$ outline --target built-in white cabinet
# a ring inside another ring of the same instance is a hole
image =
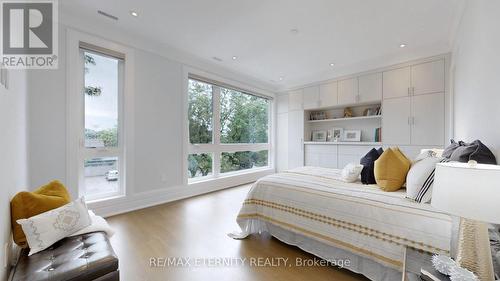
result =
[[[384,143],[391,144],[410,144],[411,140],[410,130],[411,116],[411,97],[402,97],[400,98],[384,99],[382,106],[383,117],[382,120],[382,139]]]
[[[277,113],[277,133],[276,144],[277,142],[276,151],[277,155],[276,160],[276,167],[278,171],[283,171],[288,169],[288,147],[289,143],[288,126],[289,128],[288,119],[288,111],[283,113]]]
[[[327,107],[336,106],[338,103],[338,82],[334,81],[336,82],[332,82],[325,84],[320,85],[320,107]]]
[[[318,86],[311,86],[313,87],[308,87],[303,89],[302,95],[303,99],[303,109],[308,110],[308,109],[312,109],[320,107],[320,87]]]
[[[300,110],[295,111],[290,111],[288,114],[288,169],[291,169],[305,165],[304,164],[304,147],[303,143],[304,131],[304,111]]]
[[[338,104],[341,105],[347,105],[356,103],[358,100],[358,79],[356,78],[352,78],[350,79],[342,80],[338,82]]]
[[[382,100],[382,73],[374,73],[370,74],[363,75],[358,77],[358,96],[357,101],[363,103],[370,102],[374,102]]]
[[[277,96],[277,113],[279,113],[277,114],[289,112],[288,111],[289,95],[285,94]]]
[[[415,95],[412,97],[411,138],[411,144],[424,145],[443,145],[444,139],[445,124],[444,123],[444,101],[445,103],[444,93],[434,93],[436,94]]]
[[[437,61],[426,62],[410,66],[387,71],[383,72],[383,95],[384,99],[402,97],[406,96],[426,94],[444,92],[445,88],[445,67],[444,60],[435,60]]]
[[[401,68],[395,69],[383,72],[383,95],[384,99],[400,97],[404,97],[409,95],[410,79],[410,67],[405,67]]]
[[[445,115],[446,90],[445,86],[446,66],[444,57],[433,60],[422,60],[418,62],[405,64],[380,72],[368,72],[343,79],[299,89],[277,97],[277,170],[281,171],[305,165],[335,168],[342,168],[350,162],[359,163],[360,158],[374,147],[398,146],[412,158],[423,148],[443,147],[446,132]],[[335,127],[362,131],[361,143],[309,143],[310,133],[315,130],[330,130]],[[382,105],[382,116],[363,116],[365,110]],[[310,112],[323,111],[330,120],[309,120]],[[347,119],[340,118],[346,105],[350,107],[357,118]],[[382,143],[373,142],[376,128],[381,128]],[[309,141],[304,143],[304,136]]]
[[[411,76],[412,86],[411,91],[413,95],[418,95],[423,94],[444,92],[445,88],[445,69],[444,60],[438,60],[436,61],[423,63],[411,66]]]
[[[444,132],[445,128],[444,119],[444,93],[437,93],[433,94],[417,95],[397,98],[387,99],[383,100],[383,107],[382,134],[384,144],[405,145],[433,145],[442,146],[444,141]]]
[[[288,93],[288,109],[289,111],[298,110],[302,110],[303,108],[303,94],[302,90],[295,90],[297,91],[292,91]]]

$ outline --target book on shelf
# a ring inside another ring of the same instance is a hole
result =
[[[380,127],[375,129],[375,134],[374,141],[377,142],[381,142],[381,133],[382,129]]]

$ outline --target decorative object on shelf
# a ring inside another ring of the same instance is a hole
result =
[[[331,130],[327,130],[327,137],[326,141],[328,142],[332,141],[332,137],[333,131]]]
[[[474,272],[482,280],[494,280],[493,265],[488,232],[486,222],[500,224],[500,203],[500,194],[498,190],[498,182],[500,182],[500,166],[485,164],[449,162],[436,164],[435,177],[431,203],[434,208],[461,217],[460,222],[457,259],[457,263],[462,267]]]
[[[327,138],[327,131],[323,130],[319,130],[317,131],[313,131],[312,134],[312,141],[319,142],[326,142]]]
[[[456,262],[454,260],[447,256],[443,255],[433,255],[432,259],[432,263],[435,269],[439,272],[446,275],[450,275],[453,268],[458,266]]]
[[[327,119],[327,115],[326,112],[322,111],[318,112],[311,112],[310,115],[310,120],[323,120]]]
[[[382,128],[380,127],[375,129],[375,134],[374,141],[377,142],[381,142],[381,132]]]
[[[348,141],[357,142],[361,141],[361,131],[359,130],[345,130],[344,132],[343,141]]]
[[[332,141],[337,142],[342,140],[344,129],[342,128],[332,128]]]
[[[458,266],[451,269],[450,278],[450,280],[455,281],[479,281],[479,278],[472,272],[464,268],[458,267]],[[495,280],[493,279],[483,279],[486,280]]]
[[[343,116],[344,118],[348,118],[353,117],[353,112],[351,108],[350,107],[346,107],[344,110],[344,114]]]

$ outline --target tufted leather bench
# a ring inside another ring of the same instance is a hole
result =
[[[28,249],[24,249],[18,262],[14,270],[12,281],[18,281],[25,280],[34,281],[51,280],[64,281],[68,280],[75,281],[91,280],[104,281],[119,280],[118,259],[105,233],[101,232],[96,232],[67,238],[56,243],[49,248],[32,256],[28,256]]]

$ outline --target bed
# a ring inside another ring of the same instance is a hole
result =
[[[303,167],[264,177],[255,183],[249,192],[237,217],[237,221],[242,231],[234,238],[242,238],[254,233],[268,232],[273,236],[286,243],[297,246],[306,251],[329,261],[342,259],[351,261],[347,269],[364,275],[372,280],[400,280],[406,249],[410,249],[417,254],[409,258],[407,272],[418,273],[428,254],[450,254],[451,236],[453,225],[453,218],[446,214],[435,210],[428,204],[418,204],[405,199],[405,189],[395,192],[383,192],[374,185],[364,185],[359,182],[347,183],[340,180],[340,170],[314,167]]]

